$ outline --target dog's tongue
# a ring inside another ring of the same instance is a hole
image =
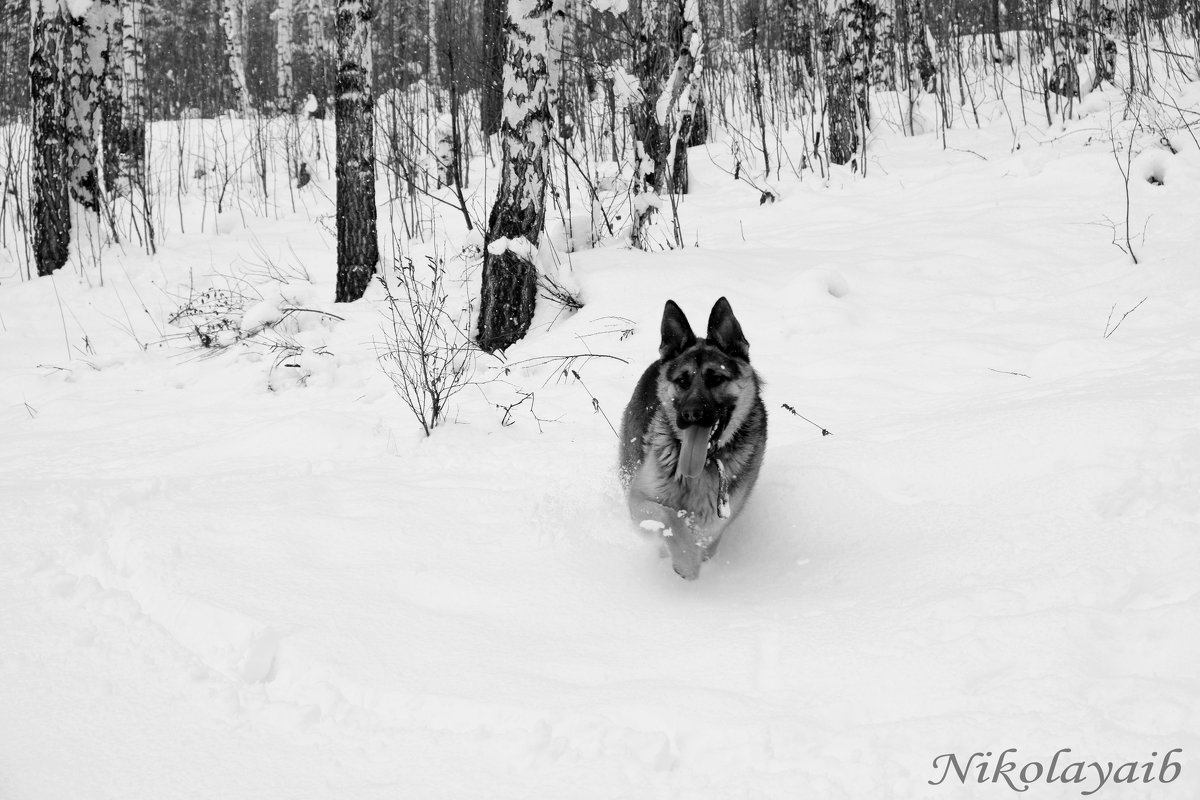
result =
[[[677,477],[696,478],[701,474],[706,462],[710,429],[703,426],[693,426],[682,430],[681,435],[681,448],[677,471]]]

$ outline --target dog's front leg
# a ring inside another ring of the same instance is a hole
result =
[[[660,535],[672,559],[674,571],[686,580],[694,580],[698,577],[701,563],[704,559],[704,548],[698,545],[695,534],[685,514],[646,497],[630,497],[630,510],[632,519],[642,530]]]
[[[699,576],[700,568],[704,559],[704,548],[699,545],[687,525],[680,520],[672,530],[664,531],[664,537],[671,555],[674,571],[681,577],[689,581],[696,580]]]

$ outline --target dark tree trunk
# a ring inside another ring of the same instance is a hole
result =
[[[67,63],[69,56],[70,26],[65,6],[35,3],[32,21],[29,68],[32,118],[32,203],[34,256],[39,276],[49,275],[63,266],[68,258],[71,229],[68,188]]]
[[[109,66],[103,75],[100,99],[100,117],[102,152],[101,162],[105,187],[110,193],[116,190],[121,172],[122,153],[123,83],[123,23],[117,0],[101,0],[110,8],[106,23],[106,36],[108,43],[107,59]]]
[[[502,109],[504,100],[503,71],[506,48],[505,19],[506,13],[504,0],[483,0],[483,83],[480,100],[480,119],[483,133],[489,136],[499,132]]]
[[[707,143],[709,132],[709,123],[704,93],[697,87],[697,97],[695,105],[695,110],[692,116],[687,134],[686,142],[688,146],[698,146]]]
[[[996,51],[995,58],[997,62],[1002,63],[1004,59],[1003,48],[1003,43],[1001,35],[1000,8],[1000,0],[991,0],[990,4],[991,16],[990,23]]]
[[[500,131],[502,152],[501,183],[490,217],[485,243],[477,343],[486,351],[504,350],[527,334],[536,303],[537,271],[531,259],[544,224],[548,149],[553,120],[549,103],[549,59],[557,57],[558,46],[549,40],[551,14],[561,13],[561,2],[542,0],[509,0],[507,15],[507,68]]]
[[[336,167],[337,273],[336,302],[350,302],[361,298],[375,273],[379,258],[377,237],[374,176],[373,100],[371,91],[370,46],[371,0],[338,0],[336,26],[339,64],[336,89]]]

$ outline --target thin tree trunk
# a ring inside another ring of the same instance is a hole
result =
[[[118,0],[101,0],[110,7],[106,20],[106,39],[108,43],[107,66],[102,79],[100,102],[100,112],[102,157],[101,162],[105,188],[110,193],[116,192],[119,185],[122,166],[122,119],[123,71],[116,66],[124,64],[123,46],[124,42],[122,16]]]
[[[147,110],[145,83],[144,24],[144,4],[142,0],[121,0],[122,26],[122,101],[121,108],[122,152],[126,161],[125,174],[144,187]]]
[[[277,64],[276,77],[276,96],[278,109],[284,113],[290,113],[293,103],[293,57],[292,32],[292,17],[293,5],[292,0],[277,0],[276,7],[271,16],[275,23]]]
[[[337,281],[336,298],[337,302],[349,302],[361,298],[375,273],[379,259],[377,233],[374,168],[375,163],[370,34],[372,15],[371,0],[338,0],[336,28],[339,66],[336,91],[336,147]]]
[[[68,147],[66,87],[70,24],[65,6],[55,1],[32,0],[31,42],[29,67],[32,127],[32,200],[34,256],[39,276],[49,275],[63,266],[68,259],[71,229],[68,187]]]
[[[437,27],[437,0],[427,0],[427,33],[428,57],[427,80],[436,98],[441,82],[439,66],[439,45]],[[439,97],[436,104],[439,111],[441,106]]]
[[[545,201],[550,137],[554,122],[549,103],[550,60],[557,57],[561,44],[550,40],[553,15],[564,13],[562,0],[509,0],[507,12],[507,66],[505,70],[504,105],[500,126],[502,152],[500,189],[491,212],[485,241],[478,337],[479,346],[488,351],[505,350],[525,335],[532,320],[536,300],[537,270],[532,260],[545,219]]]

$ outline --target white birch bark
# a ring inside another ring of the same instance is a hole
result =
[[[428,44],[428,59],[429,63],[427,77],[432,91],[436,92],[440,91],[440,83],[437,26],[437,0],[427,0],[428,22],[427,38]],[[440,101],[437,106],[440,108]]]
[[[276,36],[276,93],[278,108],[285,113],[290,112],[293,104],[293,74],[292,15],[293,7],[292,0],[277,0],[276,7],[270,17],[275,24]]]
[[[106,72],[109,48],[108,34],[117,11],[111,3],[93,2],[86,6],[72,9],[68,94],[68,134],[71,195],[82,205],[95,213],[99,212],[99,183],[98,166],[100,161],[98,144],[100,104],[103,77]]]
[[[234,89],[238,99],[240,113],[244,116],[250,114],[251,104],[245,70],[244,0],[224,0],[221,21],[225,35],[227,56]]]
[[[146,94],[145,87],[144,20],[144,3],[140,0],[122,0],[120,7],[122,19],[122,43],[121,126],[128,147],[123,148],[123,154],[127,160],[128,168],[125,172],[130,177],[142,176],[145,169]]]
[[[504,68],[504,103],[501,116],[501,185],[491,212],[485,241],[478,338],[479,345],[488,351],[503,350],[524,336],[532,319],[536,297],[537,271],[532,259],[544,224],[550,135],[554,124],[550,106],[551,61],[561,52],[561,26],[554,25],[555,17],[564,15],[564,0],[509,0],[508,9],[506,62]]]

